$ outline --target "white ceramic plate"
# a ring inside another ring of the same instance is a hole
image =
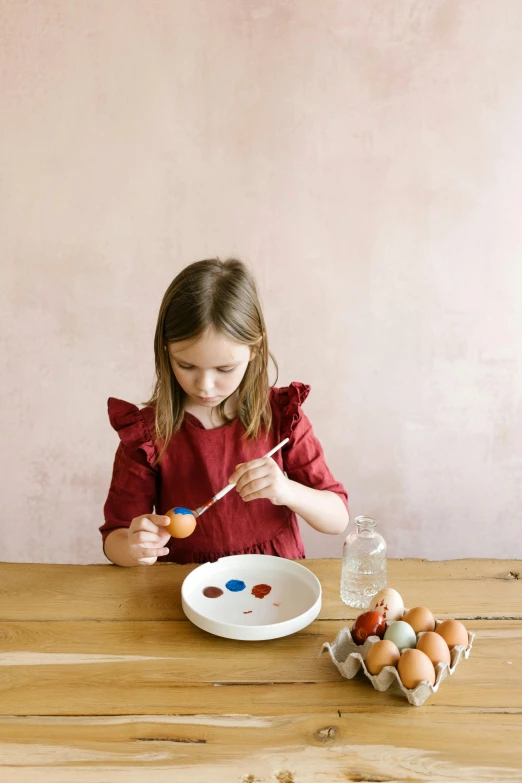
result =
[[[190,573],[185,579],[181,587],[182,607],[188,619],[203,630],[222,637],[243,640],[261,640],[282,637],[300,630],[316,619],[321,607],[321,584],[315,575],[305,567],[291,560],[265,555],[238,555],[221,558],[217,562],[203,564]],[[217,597],[208,597],[203,593],[209,586],[223,592]]]

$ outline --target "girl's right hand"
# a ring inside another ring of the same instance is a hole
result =
[[[170,519],[164,515],[149,514],[139,516],[133,519],[128,530],[128,536],[129,554],[136,563],[142,565],[153,565],[159,556],[163,556],[169,554],[169,549],[165,546],[171,536],[164,528],[170,523]]]

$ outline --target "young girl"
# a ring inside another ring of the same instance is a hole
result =
[[[151,565],[158,559],[181,563],[214,561],[229,554],[258,553],[298,559],[305,556],[296,513],[318,531],[339,535],[348,524],[347,493],[330,472],[324,460],[323,451],[301,406],[311,387],[296,382],[285,388],[269,388],[268,371],[269,352],[265,325],[254,280],[241,261],[212,259],[192,263],[173,280],[162,301],[155,334],[156,383],[152,397],[143,409],[113,397],[108,400],[109,420],[121,439],[115,457],[112,480],[105,506],[105,523],[100,527],[106,556],[120,566]],[[170,519],[162,515],[177,505],[195,509],[232,481],[237,486],[201,516],[193,534],[183,539],[172,539],[165,528]],[[290,441],[270,458],[261,457],[287,436]]]

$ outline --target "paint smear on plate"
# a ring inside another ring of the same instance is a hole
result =
[[[271,586],[264,584],[257,584],[252,589],[252,594],[257,598],[263,599],[267,595],[271,592]]]
[[[252,613],[252,610],[247,610],[249,611],[245,611],[242,613],[247,614]]]
[[[225,586],[229,590],[233,592],[239,592],[245,589],[246,585],[243,581],[239,580],[233,580],[228,581]]]
[[[278,603],[274,602],[273,605],[277,607],[281,606],[280,605],[280,603]]]
[[[203,589],[203,593],[206,597],[211,598],[215,598],[219,597],[223,594],[223,590],[222,590],[218,587],[213,586],[209,586]]]

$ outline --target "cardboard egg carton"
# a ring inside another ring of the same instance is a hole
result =
[[[332,660],[343,677],[351,680],[361,668],[376,690],[381,691],[386,691],[395,680],[411,705],[421,706],[431,694],[437,691],[442,681],[449,675],[453,674],[459,662],[464,658],[469,658],[475,634],[468,630],[468,644],[466,648],[460,645],[455,646],[450,652],[450,664],[442,662],[435,667],[436,680],[434,685],[427,681],[423,681],[413,689],[407,689],[401,681],[397,669],[392,666],[385,666],[378,675],[372,675],[368,671],[364,662],[369,649],[380,639],[376,636],[371,636],[361,645],[356,645],[352,638],[350,630],[346,627],[340,631],[332,644],[324,643],[320,655],[327,649]],[[435,619],[436,627],[443,621]],[[418,633],[417,640],[422,635]]]

